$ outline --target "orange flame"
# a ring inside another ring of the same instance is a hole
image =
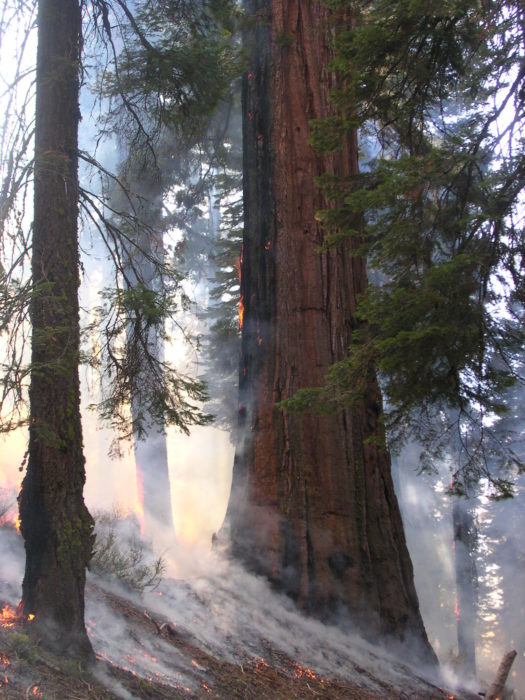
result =
[[[9,628],[14,626],[16,622],[17,618],[16,614],[13,608],[12,609],[7,603],[3,608],[0,614],[0,625],[5,628]]]
[[[312,669],[308,668],[309,667],[303,668],[299,663],[295,662],[294,678],[298,679],[304,677],[308,678],[310,680],[316,680],[317,676]]]
[[[8,512],[3,515],[0,519],[0,527],[14,527],[19,535],[20,533],[20,527],[21,523],[20,518],[18,512],[14,512],[11,508]]]
[[[241,294],[238,305],[239,323],[239,329],[242,330],[244,321],[244,312],[243,295]]]
[[[239,329],[242,330],[244,321],[244,299],[243,294],[241,289],[239,301],[238,305],[239,325]],[[235,261],[235,266],[237,271],[237,275],[240,286],[242,283],[242,274],[243,254],[242,245],[241,247],[241,252],[239,257]]]
[[[10,628],[14,627],[18,623],[24,621],[21,612],[21,605],[20,603],[16,612],[12,607],[7,604],[5,604],[0,614],[0,626],[6,628]],[[26,619],[27,623],[33,620],[35,616],[34,614],[29,614]]]

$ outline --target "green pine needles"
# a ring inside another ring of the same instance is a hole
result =
[[[496,471],[495,466],[521,470],[523,464],[515,444],[517,421],[501,420],[509,409],[508,388],[522,379],[524,277],[523,186],[525,182],[523,143],[525,120],[525,11],[519,2],[445,1],[400,0],[396,2],[352,2],[354,29],[338,33],[333,68],[339,81],[332,97],[337,115],[313,125],[312,145],[324,152],[340,148],[348,131],[358,126],[361,152],[361,174],[345,181],[327,175],[318,182],[329,204],[319,215],[326,232],[326,247],[351,237],[353,254],[366,256],[374,284],[361,299],[357,314],[359,325],[347,358],[329,371],[325,387],[305,390],[285,404],[289,410],[306,410],[322,403],[324,411],[349,407],[367,392],[367,378],[378,372],[384,394],[386,426],[391,445],[416,438],[430,459],[453,448],[464,483],[484,477],[494,486],[494,495],[508,495],[508,472]],[[334,8],[348,7],[348,2],[333,2]]]

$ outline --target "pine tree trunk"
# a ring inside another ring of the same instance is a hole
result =
[[[475,638],[477,611],[477,574],[474,556],[476,533],[474,520],[466,499],[456,497],[453,502],[453,520],[456,586],[457,596],[456,617],[459,660],[464,674],[472,678],[476,678],[476,655]]]
[[[421,619],[410,561],[380,425],[381,399],[376,382],[372,382],[366,401],[354,410],[334,416],[284,414],[274,406],[302,387],[321,385],[326,369],[346,355],[355,321],[356,298],[367,286],[364,260],[349,256],[350,243],[320,254],[323,235],[315,213],[326,206],[314,179],[326,171],[343,176],[358,172],[356,135],[336,155],[320,158],[308,144],[309,120],[329,116],[328,94],[333,82],[329,70],[332,16],[325,3],[296,0],[262,0],[249,3],[249,10],[259,18],[249,40],[254,46],[252,62],[244,83],[244,135],[245,217],[241,295],[244,308],[239,413],[245,440],[236,453],[231,497],[227,515],[233,553],[294,597],[306,609],[327,619],[346,610],[355,624],[371,638],[386,634],[401,640],[413,635],[420,643],[422,656],[435,661]]]
[[[138,492],[144,511],[144,535],[149,539],[155,539],[160,534],[159,529],[167,536],[173,533],[173,525],[166,430],[157,424],[147,408],[152,391],[151,385],[158,380],[158,375],[152,375],[149,357],[162,364],[164,357],[164,327],[160,325],[150,325],[144,312],[136,311],[136,315],[127,328],[128,360],[133,372],[138,372],[133,384],[136,389],[131,400],[131,413],[134,426],[140,421],[147,434],[134,430],[134,451]],[[124,252],[126,285],[130,288],[141,286],[154,292],[159,292],[163,283],[160,270],[164,261],[164,251],[162,233],[162,186],[159,175],[153,166],[150,174],[145,167],[135,167],[131,163],[126,174],[133,193],[133,213],[137,218],[136,228],[129,233],[133,241]],[[125,211],[131,204],[124,198],[120,210]],[[142,391],[147,395],[143,400]]]
[[[81,38],[81,10],[79,0],[39,0],[35,139],[34,212],[32,267],[34,286],[31,310],[32,332],[32,359],[30,393],[30,424],[28,465],[20,497],[21,527],[26,549],[26,565],[21,606],[24,615],[36,614],[32,625],[41,639],[56,650],[72,655],[93,656],[84,625],[84,602],[85,570],[91,556],[93,523],[83,500],[85,473],[82,440],[78,367],[79,359],[79,309],[78,305],[79,263],[77,238],[78,180],[77,132],[80,115],[78,103]]]

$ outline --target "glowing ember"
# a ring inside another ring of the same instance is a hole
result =
[[[294,673],[294,678],[298,679],[303,677],[307,678],[311,680],[316,680],[317,677],[313,670],[309,668],[303,668],[300,664],[296,663]]]
[[[32,695],[36,697],[43,697],[43,694],[39,689],[38,685],[34,685],[32,689]]]

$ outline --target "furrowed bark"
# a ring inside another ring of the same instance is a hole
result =
[[[244,440],[236,452],[231,496],[226,521],[230,529],[233,553],[295,598],[302,607],[326,619],[345,611],[370,638],[385,634],[402,640],[412,636],[419,642],[422,657],[435,662],[422,622],[401,517],[393,487],[388,456],[380,422],[381,400],[377,382],[372,381],[365,401],[353,410],[333,416],[285,414],[274,406],[302,387],[321,385],[327,368],[346,355],[355,325],[356,298],[367,286],[364,260],[349,255],[352,242],[320,254],[324,236],[315,213],[326,206],[314,179],[325,172],[346,176],[358,171],[357,139],[354,133],[336,154],[319,158],[308,144],[310,121],[330,115],[328,96],[334,80],[328,69],[334,17],[324,3],[293,0],[259,0],[247,4],[257,21],[249,41],[255,47],[249,71],[244,80],[244,154],[245,222],[241,291],[244,308],[239,413]]]
[[[78,103],[81,41],[81,9],[78,0],[39,0],[34,179],[34,214],[32,256],[33,294],[31,308],[32,336],[32,358],[30,392],[30,420],[28,465],[19,500],[22,532],[26,550],[26,564],[21,605],[24,615],[34,614],[33,628],[41,639],[56,650],[72,655],[93,656],[84,625],[84,600],[85,570],[91,556],[93,522],[82,499],[85,474],[80,413],[79,364],[79,259],[77,235],[78,193],[77,133],[80,116]]]

